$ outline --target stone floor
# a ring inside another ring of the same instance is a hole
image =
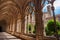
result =
[[[17,38],[16,37],[9,34],[5,32],[0,32],[0,40],[22,40]]]

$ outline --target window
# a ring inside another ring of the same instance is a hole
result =
[[[30,2],[28,6],[26,7],[25,14],[26,14],[25,17],[25,33],[28,34],[35,34],[35,30],[36,32],[35,27],[35,11],[34,13],[35,9],[33,2]]]

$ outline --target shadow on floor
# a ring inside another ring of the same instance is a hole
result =
[[[9,34],[5,32],[0,32],[0,40],[22,40],[17,38],[16,37]]]

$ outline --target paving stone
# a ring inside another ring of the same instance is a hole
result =
[[[0,32],[0,40],[22,40],[17,38],[18,37],[12,36],[12,35],[5,32]]]

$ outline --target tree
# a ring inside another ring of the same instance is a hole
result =
[[[45,27],[46,35],[54,35],[55,31],[54,22],[53,20],[49,20],[47,24],[47,25],[46,29]],[[60,30],[59,32],[60,28],[60,22],[56,21],[56,25],[58,30],[58,34],[60,35]]]

